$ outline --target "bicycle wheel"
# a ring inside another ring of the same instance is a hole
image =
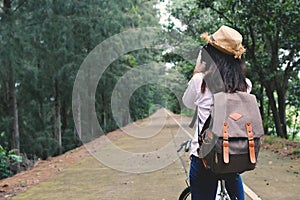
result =
[[[186,187],[188,188],[185,188],[182,192],[179,197],[179,200],[191,200],[191,194],[190,187]]]
[[[219,190],[216,200],[230,200],[229,194],[227,192],[225,187],[225,183],[224,180],[220,180],[218,183],[218,192]]]

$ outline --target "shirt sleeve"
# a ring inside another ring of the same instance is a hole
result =
[[[196,73],[189,82],[188,85],[187,89],[186,89],[182,98],[184,104],[187,108],[191,109],[195,109],[197,105],[196,102],[198,96],[201,91],[201,86],[203,79],[203,74],[201,73]]]
[[[250,93],[252,89],[252,82],[247,78],[246,77],[247,89],[247,93]]]

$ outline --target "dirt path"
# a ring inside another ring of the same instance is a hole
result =
[[[166,119],[164,113],[159,112],[150,120],[144,120],[137,123],[141,127],[146,126],[151,124],[151,127],[157,127],[164,122],[164,127],[158,128],[155,135],[146,138],[148,132],[138,133],[139,129],[131,125],[127,127],[126,131],[130,131],[134,134],[142,134],[140,139],[126,134],[119,130],[110,134],[110,141],[114,141],[112,146],[105,139],[101,138],[88,146],[93,155],[89,154],[83,149],[77,149],[56,161],[55,170],[51,173],[54,175],[47,180],[43,181],[23,192],[12,198],[14,200],[48,200],[57,199],[62,200],[66,199],[99,200],[113,199],[124,200],[132,199],[151,200],[176,200],[185,186],[185,176],[184,171],[180,162],[176,157],[176,150],[181,141],[187,140],[189,138],[187,134],[179,128],[171,118]],[[297,189],[300,182],[299,176],[300,168],[300,163],[287,158],[283,158],[269,151],[262,150],[260,155],[258,167],[254,171],[243,174],[244,183],[252,189],[262,200],[287,199],[299,199],[300,193]],[[64,159],[70,158],[76,154],[79,155],[74,161],[70,167],[63,166]],[[43,174],[42,169],[30,174],[27,180],[34,180]],[[190,119],[174,115],[175,119],[185,126],[186,126]],[[134,152],[131,157],[121,153],[117,155],[118,151],[115,147],[118,147],[125,151]],[[0,187],[7,182],[12,188],[14,183],[8,180],[0,181]],[[128,173],[131,169],[135,169],[135,173]],[[188,156],[185,156],[186,163],[188,164]],[[111,168],[121,166],[118,170]],[[115,160],[114,162],[106,163],[111,160]],[[252,198],[247,197],[247,200]]]
[[[242,175],[245,182],[250,188],[264,200],[275,200],[273,199],[283,200],[300,199],[300,193],[299,189],[300,179],[300,163],[290,159],[291,158],[284,158],[276,154],[269,151],[263,150],[260,154],[258,166],[254,171],[248,172]]]

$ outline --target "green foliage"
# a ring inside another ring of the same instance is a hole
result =
[[[191,1],[174,1],[172,12],[172,16],[177,18],[187,26],[184,31],[180,30],[182,37],[191,36],[198,42],[200,34],[204,32],[214,33],[220,25],[228,25],[238,30],[243,36],[243,43],[246,48],[245,60],[247,61],[248,65],[247,75],[255,86],[253,92],[257,95],[258,99],[266,102],[260,102],[262,107],[265,125],[266,129],[274,130],[276,135],[287,138],[288,131],[293,129],[298,130],[299,123],[296,124],[297,128],[292,128],[294,119],[296,114],[292,110],[287,110],[286,105],[288,104],[295,109],[299,108],[299,62],[299,46],[300,42],[297,34],[300,30],[299,8],[300,2],[291,0],[283,1],[237,1],[227,0],[225,1],[197,0]],[[185,73],[189,70],[189,65],[182,65],[182,72]],[[174,30],[174,26],[169,28]],[[268,98],[263,98],[264,94]]]
[[[18,163],[22,162],[22,157],[15,154],[15,150],[12,150],[8,151],[5,149],[0,145],[0,179],[6,178],[12,176],[13,174],[12,170],[11,169],[11,165],[14,163]]]
[[[269,144],[273,144],[274,142],[275,137],[276,136],[272,135],[266,138],[268,139],[263,141],[265,142],[263,143]]]
[[[193,117],[195,111],[190,109],[183,109],[181,113],[182,115],[190,117]]]
[[[298,155],[300,158],[300,149],[297,149],[293,151],[292,154],[294,155]]]
[[[44,159],[58,154],[60,149],[67,151],[82,144],[74,128],[72,109],[72,89],[79,68],[84,59],[93,48],[106,39],[127,29],[157,25],[156,11],[153,7],[156,1],[129,0],[97,1],[91,0],[75,1],[71,0],[61,1],[42,0],[30,1],[17,0],[13,1],[7,0],[5,6],[1,0],[0,15],[0,56],[0,91],[1,95],[0,100],[0,130],[1,136],[0,145],[10,150],[12,137],[11,133],[13,129],[12,124],[13,120],[10,92],[7,87],[8,83],[16,87],[16,92],[19,118],[20,142],[20,152],[25,152],[31,160],[37,157]],[[117,61],[99,83],[100,87],[104,86],[102,92],[97,94],[97,113],[106,132],[117,128],[110,110],[110,95],[117,80],[127,71],[153,58],[158,59],[158,53],[154,56],[139,52],[132,52]],[[142,90],[131,100],[143,103],[136,111],[134,107],[132,111],[135,119],[147,116],[149,107],[144,107],[149,99],[148,90]],[[54,136],[55,124],[61,125],[62,143],[61,148]],[[58,102],[60,106],[60,122],[57,123],[55,109]],[[9,2],[11,6],[5,7]],[[147,97],[145,101],[142,97]]]

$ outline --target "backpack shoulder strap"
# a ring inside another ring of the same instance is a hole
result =
[[[199,146],[201,146],[203,142],[203,138],[202,136],[205,130],[209,128],[209,126],[211,119],[211,113],[208,118],[206,120],[200,132],[199,127],[199,123],[198,126],[198,140]],[[198,124],[200,121],[201,120],[198,120]]]
[[[197,118],[198,114],[198,106],[196,106],[196,107],[191,123],[189,125],[190,128],[193,128]]]

